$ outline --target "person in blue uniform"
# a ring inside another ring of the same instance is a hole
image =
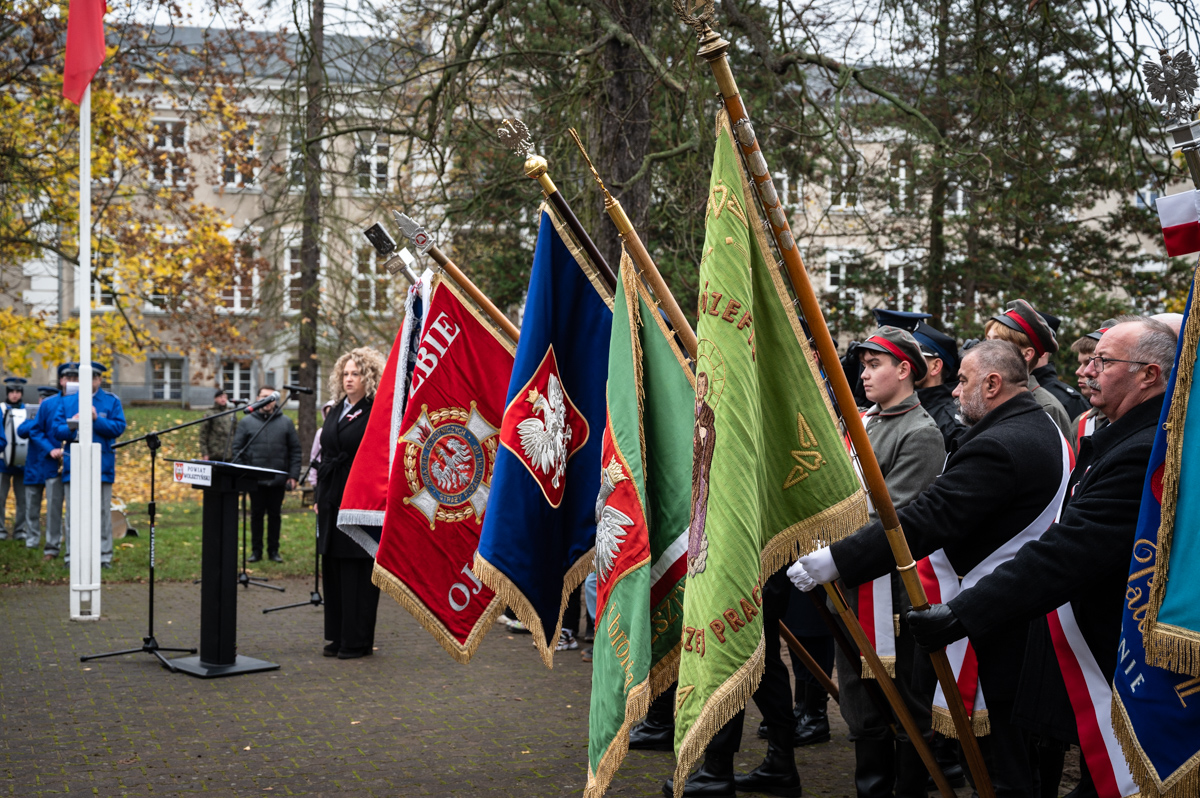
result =
[[[10,377],[5,380],[6,400],[0,403],[0,446],[3,452],[3,466],[0,470],[0,539],[8,538],[8,532],[4,522],[7,511],[7,501],[10,489],[14,496],[15,514],[12,526],[13,540],[23,540],[26,536],[26,506],[24,486],[24,464],[17,459],[18,446],[23,442],[18,435],[18,428],[25,418],[24,386],[28,380],[17,377]]]
[[[101,388],[103,375],[106,370],[102,364],[92,362],[93,416],[93,439],[101,445],[101,504],[100,509],[101,531],[101,568],[110,568],[113,556],[113,545],[111,516],[112,486],[115,480],[115,454],[112,443],[125,431],[126,423],[121,402],[117,397]],[[78,429],[77,425],[79,414],[79,391],[69,392],[57,406],[54,422],[54,436],[68,444],[78,441]],[[69,485],[71,474],[71,466],[69,452],[63,461],[63,483]],[[70,514],[70,496],[67,492],[68,531],[72,522]]]
[[[68,381],[68,372],[77,374],[77,365],[63,362],[57,369],[59,390],[38,388],[42,398],[35,415],[19,426],[18,434],[29,439],[24,478],[27,513],[25,546],[33,550],[41,544],[41,506],[44,495],[47,506],[43,560],[48,561],[57,557],[63,545],[63,532],[62,521],[64,500],[61,475],[62,441],[54,441],[52,427],[54,415]]]

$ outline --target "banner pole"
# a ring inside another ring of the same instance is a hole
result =
[[[871,446],[848,383],[840,367],[836,347],[825,320],[821,306],[800,255],[727,59],[729,43],[712,30],[708,23],[712,16],[712,1],[706,0],[704,12],[692,15],[684,5],[685,0],[673,0],[676,14],[698,34],[699,42],[698,55],[709,63],[715,78],[739,148],[747,164],[800,307],[812,335],[814,344],[859,460],[865,484],[883,526],[912,606],[919,610],[930,606],[876,457]],[[994,790],[944,648],[930,655],[938,680],[942,687],[977,790],[982,798],[994,798]],[[866,652],[872,648],[860,642],[860,649]]]

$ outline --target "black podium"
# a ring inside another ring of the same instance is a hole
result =
[[[236,643],[239,491],[256,489],[259,480],[286,473],[274,470],[214,461],[173,461],[174,481],[199,487],[204,491],[202,525],[201,617],[199,655],[170,659],[171,666],[179,671],[202,678],[213,678],[278,669],[278,664],[238,654]]]

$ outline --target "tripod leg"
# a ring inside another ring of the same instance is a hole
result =
[[[93,655],[85,655],[80,657],[80,661],[84,662],[97,659],[119,656],[135,653],[139,653],[145,650],[144,646],[124,650],[109,652]]]

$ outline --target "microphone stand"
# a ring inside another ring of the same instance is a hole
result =
[[[148,630],[141,646],[127,649],[80,657],[80,662],[135,653],[148,653],[155,657],[171,672],[178,671],[161,652],[196,654],[197,648],[170,648],[160,646],[156,639],[154,628],[156,518],[156,466],[158,449],[161,445],[160,436],[216,418],[238,412],[239,408],[235,407],[226,411],[146,434],[142,436],[115,444],[114,450],[145,440],[151,456],[150,483],[150,500],[147,506],[149,521],[149,567],[148,590]]]
[[[251,579],[247,570],[246,546],[247,538],[247,494],[244,490],[240,496],[242,507],[242,566],[241,571],[238,575],[238,583],[247,589],[251,586],[266,588],[285,593],[287,588],[265,584],[271,580],[267,577],[260,577],[256,579]],[[287,397],[279,401],[276,407],[260,428],[250,438],[229,461],[236,464],[245,452],[273,419],[281,413],[283,404],[290,400],[294,392],[289,389]]]
[[[319,522],[319,515],[314,512],[314,518],[317,527],[314,539],[314,584],[313,589],[308,600],[287,605],[262,609],[263,614],[281,610],[307,606],[320,606],[324,604],[319,588],[320,582]],[[311,461],[300,481],[303,482],[312,468]]]

